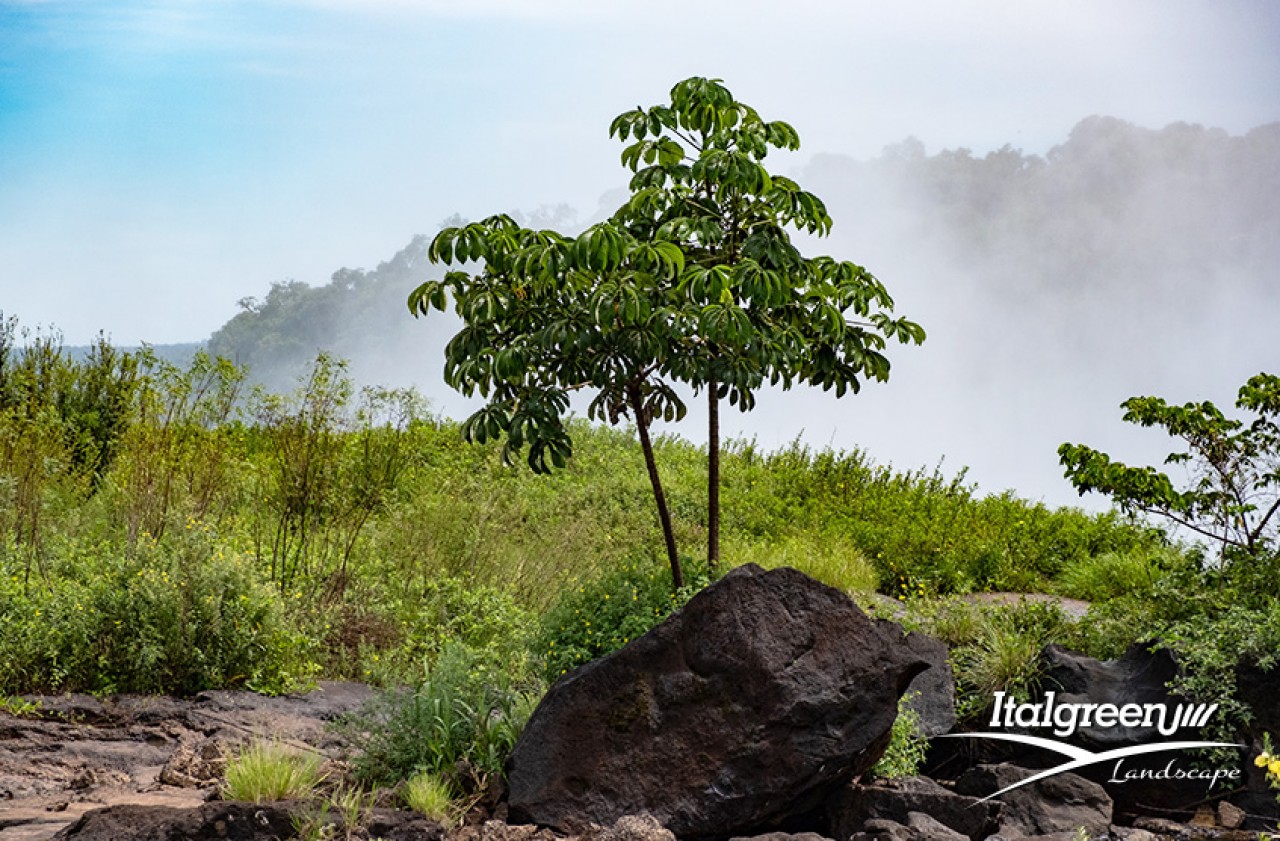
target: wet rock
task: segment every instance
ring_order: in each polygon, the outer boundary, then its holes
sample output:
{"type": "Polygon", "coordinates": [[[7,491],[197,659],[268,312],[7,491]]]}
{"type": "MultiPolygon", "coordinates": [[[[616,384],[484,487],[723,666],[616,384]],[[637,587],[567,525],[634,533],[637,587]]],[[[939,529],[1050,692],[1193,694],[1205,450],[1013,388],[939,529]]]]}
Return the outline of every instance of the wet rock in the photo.
{"type": "Polygon", "coordinates": [[[887,743],[899,695],[932,661],[908,644],[899,626],[867,618],[847,596],[791,569],[764,570],[751,566],[739,568],[698,595],[659,627],[615,653],[581,667],[555,683],[530,720],[508,763],[511,817],[572,832],[593,823],[606,826],[625,814],[649,814],[682,839],[752,833],[776,827],[787,817],[807,812],[878,759],[887,743]]]}

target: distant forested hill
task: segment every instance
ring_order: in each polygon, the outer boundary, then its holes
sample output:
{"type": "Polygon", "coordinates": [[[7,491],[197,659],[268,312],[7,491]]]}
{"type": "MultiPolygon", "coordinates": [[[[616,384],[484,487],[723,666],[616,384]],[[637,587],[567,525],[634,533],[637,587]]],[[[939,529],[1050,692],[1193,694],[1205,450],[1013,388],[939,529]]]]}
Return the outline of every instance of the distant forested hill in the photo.
{"type": "MultiPolygon", "coordinates": [[[[1220,129],[1179,123],[1154,131],[1111,117],[1090,117],[1077,124],[1065,142],[1039,157],[1008,146],[979,157],[964,149],[927,154],[921,141],[909,139],[886,149],[880,157],[862,162],[840,155],[819,155],[797,175],[802,185],[826,200],[836,221],[835,237],[820,248],[864,263],[897,290],[899,277],[928,274],[933,290],[964,283],[967,299],[996,311],[1023,303],[1030,309],[1013,311],[1025,322],[1035,313],[1060,315],[1063,307],[1121,325],[1132,307],[1178,306],[1247,286],[1249,300],[1277,301],[1275,266],[1280,264],[1280,122],[1235,137],[1220,129]]],[[[321,348],[349,359],[357,381],[388,384],[435,377],[422,352],[431,331],[447,331],[449,324],[411,318],[404,303],[409,290],[438,270],[425,259],[428,236],[417,236],[393,258],[370,271],[341,269],[322,287],[294,281],[275,284],[263,299],[242,301],[244,310],[211,336],[209,350],[250,366],[252,378],[274,388],[289,388],[321,348]]],[[[564,208],[555,219],[530,220],[566,230],[564,208]]]]}
{"type": "Polygon", "coordinates": [[[424,326],[410,317],[406,304],[408,292],[424,279],[431,268],[425,255],[430,238],[419,234],[395,256],[370,271],[343,268],[335,273],[329,283],[315,288],[301,281],[276,282],[263,299],[242,299],[240,312],[213,334],[208,343],[209,351],[249,367],[251,379],[281,393],[290,390],[321,350],[352,361],[352,374],[359,382],[389,384],[395,377],[384,376],[387,371],[403,370],[405,357],[413,355],[424,326]]]}

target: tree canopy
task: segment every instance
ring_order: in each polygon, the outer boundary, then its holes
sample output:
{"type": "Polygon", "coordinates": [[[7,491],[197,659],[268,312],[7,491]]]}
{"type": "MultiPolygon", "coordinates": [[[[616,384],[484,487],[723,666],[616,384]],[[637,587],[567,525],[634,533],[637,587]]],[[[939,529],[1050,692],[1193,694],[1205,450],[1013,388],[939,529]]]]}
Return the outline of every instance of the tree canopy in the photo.
{"type": "Polygon", "coordinates": [[[1113,460],[1109,455],[1083,445],[1064,443],[1058,452],[1068,478],[1082,494],[1093,490],[1111,497],[1122,509],[1161,516],[1219,544],[1224,561],[1243,557],[1256,560],[1275,553],[1280,532],[1280,400],[1280,377],[1263,372],[1249,379],[1238,391],[1236,407],[1256,415],[1250,422],[1229,418],[1210,401],[1173,405],[1158,397],[1133,397],[1123,403],[1125,421],[1148,427],[1159,427],[1183,442],[1185,450],[1168,455],[1165,464],[1186,466],[1190,482],[1180,490],[1167,473],[1150,466],[1134,467],[1113,460]]]}

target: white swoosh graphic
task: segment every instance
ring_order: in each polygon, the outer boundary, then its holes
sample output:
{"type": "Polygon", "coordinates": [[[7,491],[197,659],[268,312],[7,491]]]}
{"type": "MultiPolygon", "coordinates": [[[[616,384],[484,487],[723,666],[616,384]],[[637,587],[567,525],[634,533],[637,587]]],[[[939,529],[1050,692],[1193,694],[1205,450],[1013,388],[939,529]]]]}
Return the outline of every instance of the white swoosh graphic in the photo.
{"type": "Polygon", "coordinates": [[[1097,753],[1046,738],[1019,734],[974,732],[974,733],[945,734],[943,738],[986,738],[1021,743],[1050,750],[1072,757],[1071,761],[1037,773],[979,800],[984,802],[1012,790],[1047,777],[1097,763],[1141,754],[1172,750],[1180,750],[1213,747],[1228,747],[1245,748],[1242,744],[1200,741],[1166,742],[1120,748],[1097,753]]]}

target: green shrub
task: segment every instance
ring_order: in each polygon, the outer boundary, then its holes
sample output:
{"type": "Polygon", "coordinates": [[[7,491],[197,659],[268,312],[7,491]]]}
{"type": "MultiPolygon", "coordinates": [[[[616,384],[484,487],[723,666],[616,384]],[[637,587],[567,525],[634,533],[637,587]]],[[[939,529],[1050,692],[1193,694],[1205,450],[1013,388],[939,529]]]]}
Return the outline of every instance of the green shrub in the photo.
{"type": "Polygon", "coordinates": [[[1066,566],[1057,578],[1055,590],[1065,596],[1090,601],[1102,601],[1128,594],[1141,594],[1149,592],[1158,580],[1174,567],[1187,563],[1185,556],[1176,549],[1168,547],[1142,547],[1125,552],[1111,552],[1081,559],[1066,566]]]}
{"type": "Polygon", "coordinates": [[[672,592],[669,570],[659,564],[635,562],[624,566],[590,583],[567,590],[544,616],[541,635],[535,643],[544,664],[544,676],[551,682],[576,667],[620,648],[648,631],[685,603],[699,589],[706,584],[706,578],[699,578],[678,592],[672,592]]]}
{"type": "Polygon", "coordinates": [[[1075,629],[1055,604],[1022,600],[1014,604],[977,606],[949,600],[944,602],[912,605],[903,620],[905,627],[938,636],[951,646],[951,659],[956,679],[958,713],[963,719],[981,713],[992,700],[994,692],[1003,691],[1020,700],[1027,700],[1038,685],[1042,672],[1042,649],[1051,642],[1070,642],[1075,629]]]}
{"type": "Polygon", "coordinates": [[[919,692],[905,693],[899,700],[897,716],[892,726],[890,742],[884,754],[870,770],[873,775],[887,779],[897,779],[916,775],[923,764],[929,747],[928,739],[921,730],[919,714],[907,705],[919,692]]]}
{"type": "Polygon", "coordinates": [[[277,743],[255,742],[242,750],[227,763],[223,792],[226,799],[247,801],[256,803],[308,797],[322,780],[320,759],[316,754],[293,751],[277,743]]]}
{"type": "Polygon", "coordinates": [[[460,778],[459,762],[463,760],[477,779],[499,774],[540,694],[536,685],[511,683],[509,676],[485,667],[484,656],[458,644],[446,645],[434,663],[426,667],[421,681],[414,687],[386,691],[375,697],[361,712],[347,717],[339,727],[358,749],[353,764],[358,778],[371,783],[394,783],[425,771],[440,775],[458,788],[466,788],[477,781],[460,778]]]}
{"type": "Polygon", "coordinates": [[[314,671],[312,642],[285,615],[278,590],[263,582],[244,558],[228,553],[211,536],[193,528],[181,539],[159,544],[141,539],[131,553],[115,546],[61,546],[49,567],[47,579],[24,584],[11,554],[0,559],[0,693],[29,691],[141,692],[191,694],[207,688],[245,686],[267,692],[287,691],[310,679],[314,671]]]}

